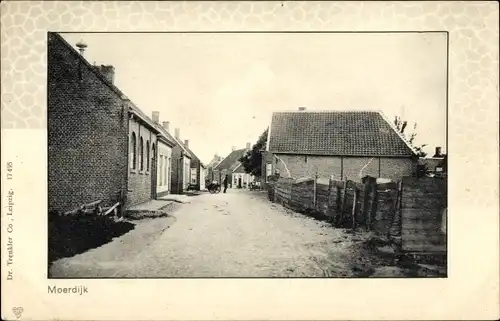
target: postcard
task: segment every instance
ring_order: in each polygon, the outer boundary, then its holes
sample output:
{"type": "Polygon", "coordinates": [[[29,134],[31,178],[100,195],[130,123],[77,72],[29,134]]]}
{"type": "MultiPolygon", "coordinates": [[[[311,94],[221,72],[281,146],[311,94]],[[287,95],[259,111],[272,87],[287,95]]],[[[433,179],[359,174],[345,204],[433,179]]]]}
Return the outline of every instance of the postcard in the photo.
{"type": "Polygon", "coordinates": [[[498,261],[498,4],[491,2],[313,2],[265,1],[121,2],[9,1],[2,3],[2,318],[9,320],[87,320],[326,319],[331,320],[496,319],[499,315],[498,261]]]}

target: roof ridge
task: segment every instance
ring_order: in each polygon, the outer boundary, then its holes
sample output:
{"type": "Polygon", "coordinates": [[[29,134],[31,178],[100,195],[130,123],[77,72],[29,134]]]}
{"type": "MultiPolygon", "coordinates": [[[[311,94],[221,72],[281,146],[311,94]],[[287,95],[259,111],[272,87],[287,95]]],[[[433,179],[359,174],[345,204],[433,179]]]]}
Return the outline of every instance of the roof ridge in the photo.
{"type": "Polygon", "coordinates": [[[361,110],[337,111],[304,112],[300,111],[288,112],[277,112],[273,113],[268,140],[267,151],[281,153],[292,153],[326,155],[335,155],[339,154],[353,156],[358,155],[415,157],[416,152],[403,135],[398,131],[381,110],[359,111],[361,110]],[[329,127],[332,121],[339,121],[338,126],[329,127]],[[327,120],[331,121],[328,124],[322,122],[327,120]],[[339,135],[334,139],[333,134],[339,135]],[[305,116],[298,116],[303,112],[305,116]]]}
{"type": "Polygon", "coordinates": [[[304,111],[298,110],[292,110],[274,111],[273,114],[282,113],[345,113],[350,112],[367,113],[376,113],[380,110],[365,110],[353,109],[333,110],[328,110],[324,109],[326,110],[302,110],[304,111]]]}

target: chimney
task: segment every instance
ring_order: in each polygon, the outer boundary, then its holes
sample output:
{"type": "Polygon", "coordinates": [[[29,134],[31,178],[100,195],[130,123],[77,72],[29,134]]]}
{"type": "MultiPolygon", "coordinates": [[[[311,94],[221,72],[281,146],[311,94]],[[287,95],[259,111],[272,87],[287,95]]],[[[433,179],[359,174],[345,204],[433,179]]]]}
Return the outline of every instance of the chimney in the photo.
{"type": "Polygon", "coordinates": [[[185,146],[189,148],[189,140],[185,140],[184,143],[185,146]]]}
{"type": "Polygon", "coordinates": [[[152,114],[152,118],[153,122],[158,123],[159,123],[159,111],[153,111],[152,114]]]}
{"type": "Polygon", "coordinates": [[[235,151],[236,150],[235,146],[232,146],[232,151],[235,151]]]}
{"type": "Polygon", "coordinates": [[[78,49],[81,55],[83,56],[84,54],[85,49],[87,48],[87,44],[84,43],[83,40],[80,40],[80,41],[76,43],[76,47],[78,47],[78,49]]]}
{"type": "Polygon", "coordinates": [[[179,128],[175,128],[175,138],[177,138],[177,140],[180,136],[180,129],[179,128]]]}
{"type": "Polygon", "coordinates": [[[305,111],[306,109],[306,107],[299,107],[298,110],[301,111],[305,111]]]}
{"type": "Polygon", "coordinates": [[[169,132],[169,122],[167,121],[163,121],[162,124],[163,128],[168,132],[169,132]]]}
{"type": "Polygon", "coordinates": [[[247,142],[246,147],[246,148],[248,151],[251,147],[251,143],[247,142]]]}
{"type": "Polygon", "coordinates": [[[435,150],[435,155],[432,157],[443,157],[442,153],[441,152],[442,148],[441,150],[441,147],[436,147],[435,150]]]}
{"type": "Polygon", "coordinates": [[[93,66],[112,84],[114,83],[114,79],[115,71],[114,67],[111,65],[102,65],[98,66],[93,66]]]}

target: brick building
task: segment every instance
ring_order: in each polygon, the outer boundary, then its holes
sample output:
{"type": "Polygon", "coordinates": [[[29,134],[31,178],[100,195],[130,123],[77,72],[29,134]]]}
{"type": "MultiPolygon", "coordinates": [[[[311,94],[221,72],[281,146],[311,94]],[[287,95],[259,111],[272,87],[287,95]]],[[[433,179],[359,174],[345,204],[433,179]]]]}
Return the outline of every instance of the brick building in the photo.
{"type": "Polygon", "coordinates": [[[175,144],[172,148],[172,160],[171,183],[171,192],[175,194],[181,194],[186,191],[189,185],[190,179],[190,173],[192,154],[186,149],[181,141],[179,128],[175,128],[173,139],[175,144]]]}
{"type": "Polygon", "coordinates": [[[209,182],[213,182],[214,180],[218,180],[218,175],[215,175],[214,173],[214,169],[223,159],[222,157],[216,154],[215,154],[211,161],[206,165],[207,169],[206,181],[209,182]]]}
{"type": "Polygon", "coordinates": [[[267,151],[263,158],[264,163],[262,167],[266,172],[266,177],[277,172],[282,177],[291,177],[295,178],[312,177],[317,174],[321,178],[328,179],[332,176],[337,179],[346,179],[357,180],[366,175],[400,180],[402,176],[413,176],[416,170],[417,156],[413,149],[384,116],[381,112],[371,111],[340,111],[309,112],[302,109],[298,111],[273,113],[267,145],[267,151]]]}
{"type": "Polygon", "coordinates": [[[48,204],[49,210],[62,211],[72,210],[82,204],[101,199],[104,205],[110,205],[119,201],[128,206],[147,201],[155,196],[156,147],[159,131],[156,125],[113,84],[115,70],[112,66],[93,66],[57,33],[48,33],[48,204]]]}

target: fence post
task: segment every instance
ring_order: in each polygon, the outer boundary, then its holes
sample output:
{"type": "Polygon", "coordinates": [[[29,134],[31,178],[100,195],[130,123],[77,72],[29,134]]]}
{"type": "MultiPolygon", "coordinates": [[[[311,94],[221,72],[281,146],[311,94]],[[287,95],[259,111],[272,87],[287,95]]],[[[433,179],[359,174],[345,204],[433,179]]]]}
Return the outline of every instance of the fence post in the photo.
{"type": "Polygon", "coordinates": [[[376,214],[378,209],[378,199],[379,195],[378,194],[378,189],[376,181],[370,188],[372,191],[372,200],[371,207],[369,212],[370,220],[370,224],[376,218],[376,214]]]}
{"type": "Polygon", "coordinates": [[[347,189],[347,180],[345,180],[343,186],[343,191],[341,203],[341,211],[340,209],[341,217],[341,222],[343,222],[344,218],[344,214],[346,210],[347,189]]]}
{"type": "Polygon", "coordinates": [[[359,191],[357,187],[355,186],[354,185],[353,192],[353,202],[351,216],[352,214],[352,228],[353,230],[356,229],[356,208],[358,195],[359,191]]]}
{"type": "Polygon", "coordinates": [[[363,221],[369,231],[371,227],[371,221],[369,213],[370,213],[368,207],[369,206],[370,188],[371,186],[369,182],[366,182],[363,186],[363,198],[362,213],[363,221]]]}
{"type": "Polygon", "coordinates": [[[313,190],[313,204],[315,211],[317,208],[317,183],[318,175],[316,174],[314,179],[313,190]]]}

